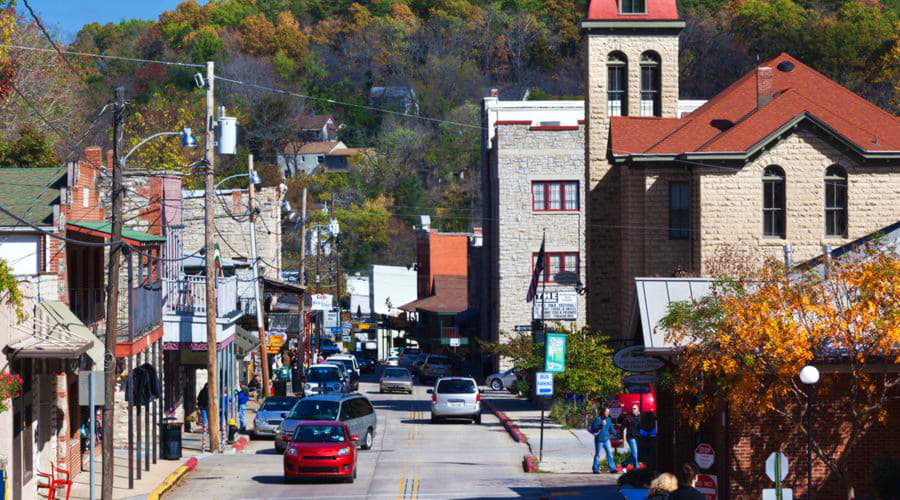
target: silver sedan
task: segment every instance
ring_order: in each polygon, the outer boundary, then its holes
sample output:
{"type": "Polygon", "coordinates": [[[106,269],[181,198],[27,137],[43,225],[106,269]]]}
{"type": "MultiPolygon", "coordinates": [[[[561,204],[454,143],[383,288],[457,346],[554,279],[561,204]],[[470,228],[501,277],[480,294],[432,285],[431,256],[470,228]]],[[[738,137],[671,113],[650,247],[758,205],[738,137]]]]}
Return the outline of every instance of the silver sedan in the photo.
{"type": "Polygon", "coordinates": [[[388,392],[399,391],[413,394],[413,382],[412,377],[408,369],[397,367],[386,367],[382,375],[380,381],[380,393],[388,392]]]}
{"type": "Polygon", "coordinates": [[[505,389],[510,389],[517,378],[518,372],[518,368],[514,368],[507,370],[489,375],[485,380],[485,384],[493,390],[498,391],[505,389]]]}

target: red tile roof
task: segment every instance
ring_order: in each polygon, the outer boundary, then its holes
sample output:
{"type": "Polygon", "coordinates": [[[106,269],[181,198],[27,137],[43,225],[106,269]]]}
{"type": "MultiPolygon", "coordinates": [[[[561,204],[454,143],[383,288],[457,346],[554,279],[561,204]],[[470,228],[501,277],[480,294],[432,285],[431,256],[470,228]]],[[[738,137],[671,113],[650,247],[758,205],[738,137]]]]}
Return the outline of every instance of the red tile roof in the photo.
{"type": "Polygon", "coordinates": [[[614,117],[611,122],[610,138],[614,156],[643,155],[677,155],[689,153],[746,153],[782,127],[808,119],[825,130],[848,142],[857,149],[869,153],[900,151],[900,123],[897,118],[788,55],[782,54],[759,66],[775,68],[782,62],[791,62],[795,67],[790,71],[772,69],[774,98],[761,109],[757,109],[757,72],[755,68],[701,107],[681,119],[614,117]]]}
{"type": "Polygon", "coordinates": [[[588,12],[587,21],[658,21],[679,20],[676,0],[645,0],[646,3],[647,13],[642,15],[624,15],[619,13],[619,7],[618,0],[591,0],[588,12]]]}
{"type": "Polygon", "coordinates": [[[468,280],[467,276],[435,275],[432,290],[432,295],[400,306],[401,310],[412,312],[419,310],[442,313],[459,313],[468,309],[468,280]]]}

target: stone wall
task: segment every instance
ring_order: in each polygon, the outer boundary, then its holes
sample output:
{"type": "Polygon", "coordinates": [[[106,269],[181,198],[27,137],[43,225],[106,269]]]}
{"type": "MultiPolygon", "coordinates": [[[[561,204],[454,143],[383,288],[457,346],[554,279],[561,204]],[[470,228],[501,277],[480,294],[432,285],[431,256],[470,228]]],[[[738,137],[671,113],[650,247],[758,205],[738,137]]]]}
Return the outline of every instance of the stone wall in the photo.
{"type": "MultiPolygon", "coordinates": [[[[237,259],[250,259],[251,254],[247,220],[248,194],[246,190],[219,191],[215,217],[217,231],[214,235],[214,239],[219,245],[221,254],[224,258],[237,259]]],[[[281,251],[281,188],[273,187],[259,189],[255,194],[255,202],[260,211],[255,227],[258,255],[262,260],[261,273],[268,278],[280,279],[280,273],[282,268],[281,251]]],[[[204,246],[205,237],[204,198],[202,191],[186,191],[184,198],[184,221],[183,244],[185,252],[193,252],[204,246]]]]}
{"type": "Polygon", "coordinates": [[[630,115],[637,115],[639,110],[639,65],[641,53],[648,50],[655,51],[661,58],[661,98],[662,117],[675,117],[677,112],[678,88],[678,30],[663,31],[643,30],[630,33],[595,30],[587,33],[586,106],[585,178],[587,191],[585,202],[586,223],[585,228],[588,250],[586,255],[587,277],[588,324],[615,337],[629,334],[621,331],[620,324],[623,307],[618,290],[624,285],[624,278],[619,271],[629,264],[622,260],[623,235],[620,229],[623,225],[622,202],[620,198],[621,182],[630,183],[629,179],[619,179],[618,172],[608,161],[609,118],[607,114],[607,60],[610,53],[616,50],[625,54],[628,64],[628,110],[630,115]]]}
{"type": "MultiPolygon", "coordinates": [[[[533,267],[533,256],[539,249],[546,230],[546,252],[579,252],[579,278],[584,283],[584,239],[582,235],[584,224],[584,184],[583,177],[584,127],[538,127],[498,124],[494,149],[495,159],[491,173],[496,192],[496,224],[497,252],[491,265],[497,294],[492,328],[496,328],[499,332],[511,333],[516,325],[529,325],[532,316],[531,304],[525,302],[533,267]],[[574,212],[535,212],[532,206],[532,182],[544,180],[578,181],[580,210],[574,212]]],[[[586,324],[585,301],[579,296],[577,327],[586,324]]],[[[550,283],[547,288],[548,293],[561,288],[550,283]]]]}
{"type": "Polygon", "coordinates": [[[900,163],[872,165],[862,165],[856,159],[842,153],[820,134],[801,127],[797,132],[785,138],[752,162],[733,172],[721,169],[699,169],[701,214],[699,225],[699,248],[702,270],[706,270],[706,264],[719,246],[739,246],[752,249],[761,261],[764,257],[783,258],[783,244],[790,243],[793,248],[794,263],[798,263],[821,254],[823,244],[839,246],[900,220],[900,163]],[[824,178],[826,169],[835,163],[845,168],[848,176],[848,238],[825,236],[824,206],[824,178]],[[785,171],[786,217],[786,238],[766,237],[762,235],[762,178],[764,169],[771,165],[779,165],[785,171]]]}

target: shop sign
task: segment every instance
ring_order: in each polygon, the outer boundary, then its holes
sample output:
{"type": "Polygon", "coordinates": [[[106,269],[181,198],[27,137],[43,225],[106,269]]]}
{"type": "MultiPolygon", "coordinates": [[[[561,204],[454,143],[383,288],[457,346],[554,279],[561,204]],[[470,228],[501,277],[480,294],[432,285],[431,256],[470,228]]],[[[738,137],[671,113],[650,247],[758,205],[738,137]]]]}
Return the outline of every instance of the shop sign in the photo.
{"type": "Polygon", "coordinates": [[[578,306],[578,294],[573,290],[560,290],[556,291],[549,291],[541,293],[537,293],[533,302],[533,317],[536,319],[553,320],[577,320],[578,306]]]}
{"type": "Polygon", "coordinates": [[[620,350],[614,354],[613,363],[622,370],[634,372],[650,372],[660,370],[665,364],[659,359],[646,356],[644,352],[644,346],[632,346],[620,350]]]}

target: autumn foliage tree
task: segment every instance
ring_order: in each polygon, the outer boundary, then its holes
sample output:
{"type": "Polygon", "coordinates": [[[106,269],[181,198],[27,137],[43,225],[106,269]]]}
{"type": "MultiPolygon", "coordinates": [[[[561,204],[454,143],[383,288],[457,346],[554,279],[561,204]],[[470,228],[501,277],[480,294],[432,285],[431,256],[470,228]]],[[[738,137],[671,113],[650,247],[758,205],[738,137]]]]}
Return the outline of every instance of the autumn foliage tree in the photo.
{"type": "Polygon", "coordinates": [[[811,363],[824,373],[818,390],[840,400],[846,417],[838,440],[815,439],[814,453],[850,492],[858,478],[848,472],[848,458],[856,453],[861,439],[872,426],[886,422],[888,403],[900,398],[900,306],[900,260],[893,251],[873,247],[808,271],[789,273],[775,263],[767,265],[756,280],[720,280],[710,295],[696,303],[681,302],[673,304],[661,325],[669,331],[670,340],[681,348],[675,373],[675,393],[679,400],[692,409],[682,414],[695,428],[726,407],[734,419],[778,415],[795,427],[796,431],[806,434],[808,430],[800,413],[807,403],[807,393],[798,375],[802,367],[811,363]]]}

